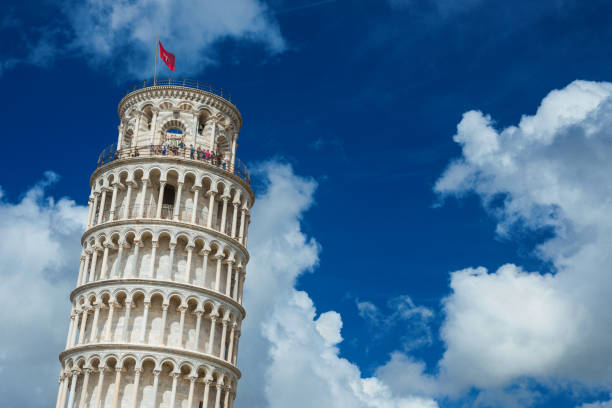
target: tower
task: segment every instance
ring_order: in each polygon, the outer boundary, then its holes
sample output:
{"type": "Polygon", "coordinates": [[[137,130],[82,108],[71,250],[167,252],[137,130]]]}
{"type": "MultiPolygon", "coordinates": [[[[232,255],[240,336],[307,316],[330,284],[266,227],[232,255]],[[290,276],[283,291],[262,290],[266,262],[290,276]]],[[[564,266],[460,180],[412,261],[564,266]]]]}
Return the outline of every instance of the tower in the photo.
{"type": "Polygon", "coordinates": [[[221,92],[196,81],[158,80],[155,84],[145,81],[138,84],[120,101],[118,111],[120,121],[117,143],[104,150],[90,179],[91,190],[87,228],[82,238],[82,250],[76,288],[69,294],[72,305],[66,348],[60,355],[61,370],[56,408],[180,407],[232,408],[240,373],[236,366],[241,323],[245,315],[242,300],[245,267],[249,257],[246,248],[250,208],[254,201],[248,172],[236,157],[237,140],[242,121],[239,111],[221,92]]]}

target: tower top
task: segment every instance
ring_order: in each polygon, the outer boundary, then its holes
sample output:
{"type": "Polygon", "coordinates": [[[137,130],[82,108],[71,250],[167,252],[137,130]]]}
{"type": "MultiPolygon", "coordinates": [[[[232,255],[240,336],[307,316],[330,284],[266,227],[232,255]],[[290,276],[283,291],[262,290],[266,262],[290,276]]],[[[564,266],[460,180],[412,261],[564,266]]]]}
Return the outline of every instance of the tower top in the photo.
{"type": "Polygon", "coordinates": [[[98,160],[98,167],[118,159],[153,157],[162,160],[166,158],[194,160],[219,167],[248,183],[250,179],[248,170],[236,156],[237,142],[243,119],[228,93],[219,88],[215,88],[201,81],[185,79],[169,79],[138,81],[119,103],[118,112],[120,122],[117,143],[104,149],[98,160]]]}

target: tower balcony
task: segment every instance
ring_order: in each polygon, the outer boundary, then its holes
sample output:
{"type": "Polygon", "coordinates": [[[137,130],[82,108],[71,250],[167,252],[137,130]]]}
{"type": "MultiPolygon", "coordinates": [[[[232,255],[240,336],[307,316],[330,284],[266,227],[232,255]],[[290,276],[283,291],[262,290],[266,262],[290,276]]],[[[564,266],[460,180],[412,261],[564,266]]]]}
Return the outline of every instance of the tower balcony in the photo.
{"type": "Polygon", "coordinates": [[[166,144],[151,145],[145,148],[139,147],[132,147],[117,149],[117,144],[112,144],[104,149],[99,155],[96,168],[99,168],[109,163],[124,159],[139,158],[175,158],[187,160],[193,163],[203,163],[207,165],[212,166],[222,171],[235,175],[245,182],[250,185],[250,174],[246,165],[236,158],[233,162],[219,155],[215,155],[206,150],[200,150],[186,146],[166,144]]]}
{"type": "Polygon", "coordinates": [[[127,90],[126,96],[133,92],[146,88],[161,87],[180,87],[200,90],[220,97],[233,104],[232,101],[231,94],[221,88],[215,87],[208,83],[197,80],[185,78],[172,78],[170,77],[165,79],[159,78],[157,80],[149,79],[135,82],[132,87],[127,90]]]}

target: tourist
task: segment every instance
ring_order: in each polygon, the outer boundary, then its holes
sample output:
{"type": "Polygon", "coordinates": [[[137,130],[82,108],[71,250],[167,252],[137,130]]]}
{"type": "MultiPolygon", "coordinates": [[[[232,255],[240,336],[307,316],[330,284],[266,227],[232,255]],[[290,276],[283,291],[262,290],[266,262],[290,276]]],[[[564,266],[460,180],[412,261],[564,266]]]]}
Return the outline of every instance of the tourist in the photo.
{"type": "Polygon", "coordinates": [[[193,145],[191,143],[190,146],[190,158],[192,159],[196,158],[194,157],[195,153],[195,149],[193,145]]]}

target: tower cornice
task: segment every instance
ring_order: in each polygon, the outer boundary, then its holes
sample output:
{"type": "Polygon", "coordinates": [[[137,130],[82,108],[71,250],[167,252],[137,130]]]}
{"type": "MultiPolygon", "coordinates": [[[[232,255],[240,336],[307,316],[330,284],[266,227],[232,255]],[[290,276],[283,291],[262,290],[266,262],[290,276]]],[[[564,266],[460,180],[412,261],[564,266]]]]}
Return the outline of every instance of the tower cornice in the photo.
{"type": "Polygon", "coordinates": [[[236,367],[212,355],[184,349],[179,349],[166,346],[158,346],[139,344],[117,343],[97,343],[78,346],[66,349],[60,353],[59,358],[60,361],[71,355],[86,351],[97,351],[101,350],[118,351],[128,353],[131,351],[136,351],[153,352],[165,354],[173,354],[177,356],[197,358],[203,361],[210,362],[218,366],[232,371],[238,379],[241,377],[241,371],[236,367]]]}
{"type": "Polygon", "coordinates": [[[161,225],[188,229],[209,234],[231,246],[235,246],[241,253],[247,262],[249,261],[250,257],[246,247],[239,242],[226,235],[205,226],[202,226],[180,221],[160,219],[127,219],[125,220],[108,221],[94,226],[86,230],[81,237],[81,244],[83,245],[89,236],[100,230],[111,227],[124,226],[128,226],[132,225],[145,227],[151,225],[161,225]]]}
{"type": "Polygon", "coordinates": [[[210,289],[194,285],[164,280],[135,278],[128,278],[124,279],[109,279],[109,280],[87,283],[76,288],[71,292],[70,297],[71,302],[74,302],[76,297],[95,288],[110,286],[139,286],[147,285],[153,287],[166,287],[170,288],[181,289],[198,293],[231,305],[241,313],[243,320],[246,316],[246,311],[242,305],[230,297],[210,289]]]}

